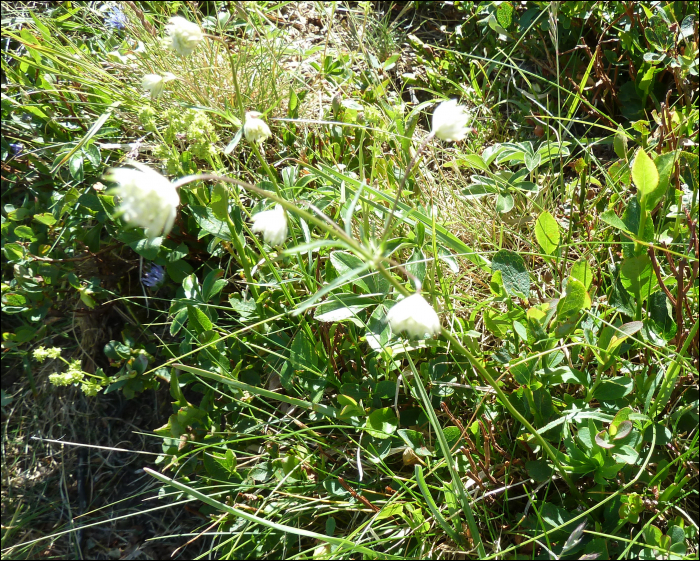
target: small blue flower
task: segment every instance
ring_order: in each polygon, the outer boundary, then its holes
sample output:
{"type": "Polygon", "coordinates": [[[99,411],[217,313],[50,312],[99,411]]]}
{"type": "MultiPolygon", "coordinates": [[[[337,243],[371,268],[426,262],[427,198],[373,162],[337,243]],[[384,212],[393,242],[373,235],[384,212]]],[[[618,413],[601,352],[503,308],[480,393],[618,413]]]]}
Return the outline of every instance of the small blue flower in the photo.
{"type": "Polygon", "coordinates": [[[109,17],[105,20],[105,24],[109,27],[116,29],[121,30],[125,29],[128,19],[122,10],[118,7],[112,7],[109,12],[109,17]]]}
{"type": "Polygon", "coordinates": [[[23,150],[23,145],[20,143],[10,143],[9,146],[14,156],[18,156],[23,150]]]}
{"type": "Polygon", "coordinates": [[[164,279],[165,273],[165,269],[161,266],[156,264],[152,264],[148,272],[144,273],[141,281],[146,287],[153,288],[160,284],[164,279]]]}

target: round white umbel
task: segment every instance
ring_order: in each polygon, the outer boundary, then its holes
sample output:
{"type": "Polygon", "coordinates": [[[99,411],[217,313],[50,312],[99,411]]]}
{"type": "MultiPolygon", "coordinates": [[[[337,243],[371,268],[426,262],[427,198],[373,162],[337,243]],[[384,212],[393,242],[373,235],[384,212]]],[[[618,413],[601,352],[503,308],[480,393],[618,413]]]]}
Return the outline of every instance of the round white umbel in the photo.
{"type": "Polygon", "coordinates": [[[111,192],[119,197],[120,201],[118,212],[125,221],[131,225],[143,227],[148,237],[153,238],[163,235],[167,235],[171,230],[175,220],[180,199],[177,190],[169,180],[149,167],[137,162],[130,162],[137,169],[125,168],[110,168],[103,178],[118,184],[111,192]]]}
{"type": "Polygon", "coordinates": [[[282,206],[277,203],[274,209],[258,213],[252,216],[252,223],[253,221],[252,231],[256,233],[261,233],[265,241],[272,246],[277,246],[282,244],[286,239],[288,230],[287,225],[287,218],[282,206]]]}
{"type": "Polygon", "coordinates": [[[198,25],[179,16],[171,18],[166,28],[169,36],[169,48],[182,56],[188,56],[192,54],[198,45],[204,38],[202,31],[198,25]]]}
{"type": "Polygon", "coordinates": [[[433,308],[418,292],[414,294],[405,298],[397,303],[389,310],[386,319],[395,333],[406,332],[410,338],[421,339],[430,338],[441,332],[441,325],[439,317],[433,308]]]}
{"type": "Polygon", "coordinates": [[[260,118],[262,114],[256,111],[252,111],[245,114],[244,133],[246,140],[251,143],[262,143],[272,135],[271,130],[265,121],[260,118]]]}
{"type": "Polygon", "coordinates": [[[468,110],[465,106],[459,105],[456,99],[452,99],[443,102],[434,110],[432,121],[432,131],[439,139],[447,141],[458,141],[464,139],[471,130],[468,126],[471,120],[471,116],[468,110]]]}

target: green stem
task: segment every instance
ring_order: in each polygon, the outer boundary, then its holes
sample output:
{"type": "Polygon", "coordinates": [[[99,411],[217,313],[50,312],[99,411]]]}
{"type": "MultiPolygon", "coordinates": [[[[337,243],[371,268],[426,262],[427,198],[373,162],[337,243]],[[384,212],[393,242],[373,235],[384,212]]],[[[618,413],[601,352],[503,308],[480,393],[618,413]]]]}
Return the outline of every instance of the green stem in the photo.
{"type": "Polygon", "coordinates": [[[386,219],[383,233],[380,244],[381,248],[388,237],[390,230],[390,225],[396,210],[408,176],[409,176],[417,162],[421,154],[430,141],[434,138],[435,133],[431,132],[423,141],[410,161],[402,177],[390,212],[386,219]]]}

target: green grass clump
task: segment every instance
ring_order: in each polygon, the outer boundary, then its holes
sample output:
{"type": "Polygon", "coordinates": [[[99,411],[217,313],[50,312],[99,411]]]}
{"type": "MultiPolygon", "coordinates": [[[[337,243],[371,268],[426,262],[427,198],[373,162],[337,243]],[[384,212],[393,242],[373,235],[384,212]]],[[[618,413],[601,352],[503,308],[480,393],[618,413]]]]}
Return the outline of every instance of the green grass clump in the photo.
{"type": "Polygon", "coordinates": [[[231,558],[696,558],[698,549],[698,9],[689,3],[370,3],[225,3],[135,2],[119,4],[12,5],[3,17],[2,252],[3,359],[3,554],[15,558],[121,557],[135,554],[231,558]],[[448,98],[464,109],[433,123],[431,113],[448,98]]]}

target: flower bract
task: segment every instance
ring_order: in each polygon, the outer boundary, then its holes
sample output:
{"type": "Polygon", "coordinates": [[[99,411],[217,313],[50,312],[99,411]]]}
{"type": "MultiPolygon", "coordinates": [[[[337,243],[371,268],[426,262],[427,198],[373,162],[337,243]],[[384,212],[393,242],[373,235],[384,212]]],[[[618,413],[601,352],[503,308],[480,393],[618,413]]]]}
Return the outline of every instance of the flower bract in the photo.
{"type": "Polygon", "coordinates": [[[167,30],[170,40],[169,47],[181,56],[189,56],[195,50],[197,46],[204,38],[202,31],[198,25],[179,16],[170,19],[167,30]]]}
{"type": "Polygon", "coordinates": [[[412,338],[421,339],[430,338],[442,331],[439,317],[433,308],[418,292],[395,304],[389,311],[385,319],[390,325],[394,333],[405,332],[412,338]]]}
{"type": "Polygon", "coordinates": [[[122,199],[118,210],[124,220],[132,225],[143,227],[148,237],[152,238],[169,233],[174,223],[179,202],[179,196],[176,189],[170,181],[159,173],[144,165],[136,162],[130,163],[138,169],[124,168],[111,168],[105,175],[105,179],[118,183],[117,187],[110,191],[122,199]]]}
{"type": "Polygon", "coordinates": [[[272,246],[281,245],[285,240],[287,236],[287,220],[286,215],[282,206],[277,204],[274,209],[258,213],[252,216],[252,223],[253,221],[252,231],[256,233],[261,233],[265,241],[272,246]]]}
{"type": "Polygon", "coordinates": [[[260,118],[262,114],[258,112],[248,112],[245,114],[244,133],[246,140],[252,143],[256,142],[261,143],[271,136],[271,132],[269,126],[260,118]]]}
{"type": "Polygon", "coordinates": [[[468,125],[471,120],[471,116],[465,106],[458,105],[456,98],[443,102],[434,110],[432,121],[432,130],[437,137],[446,141],[458,141],[464,139],[470,131],[468,125]]]}

